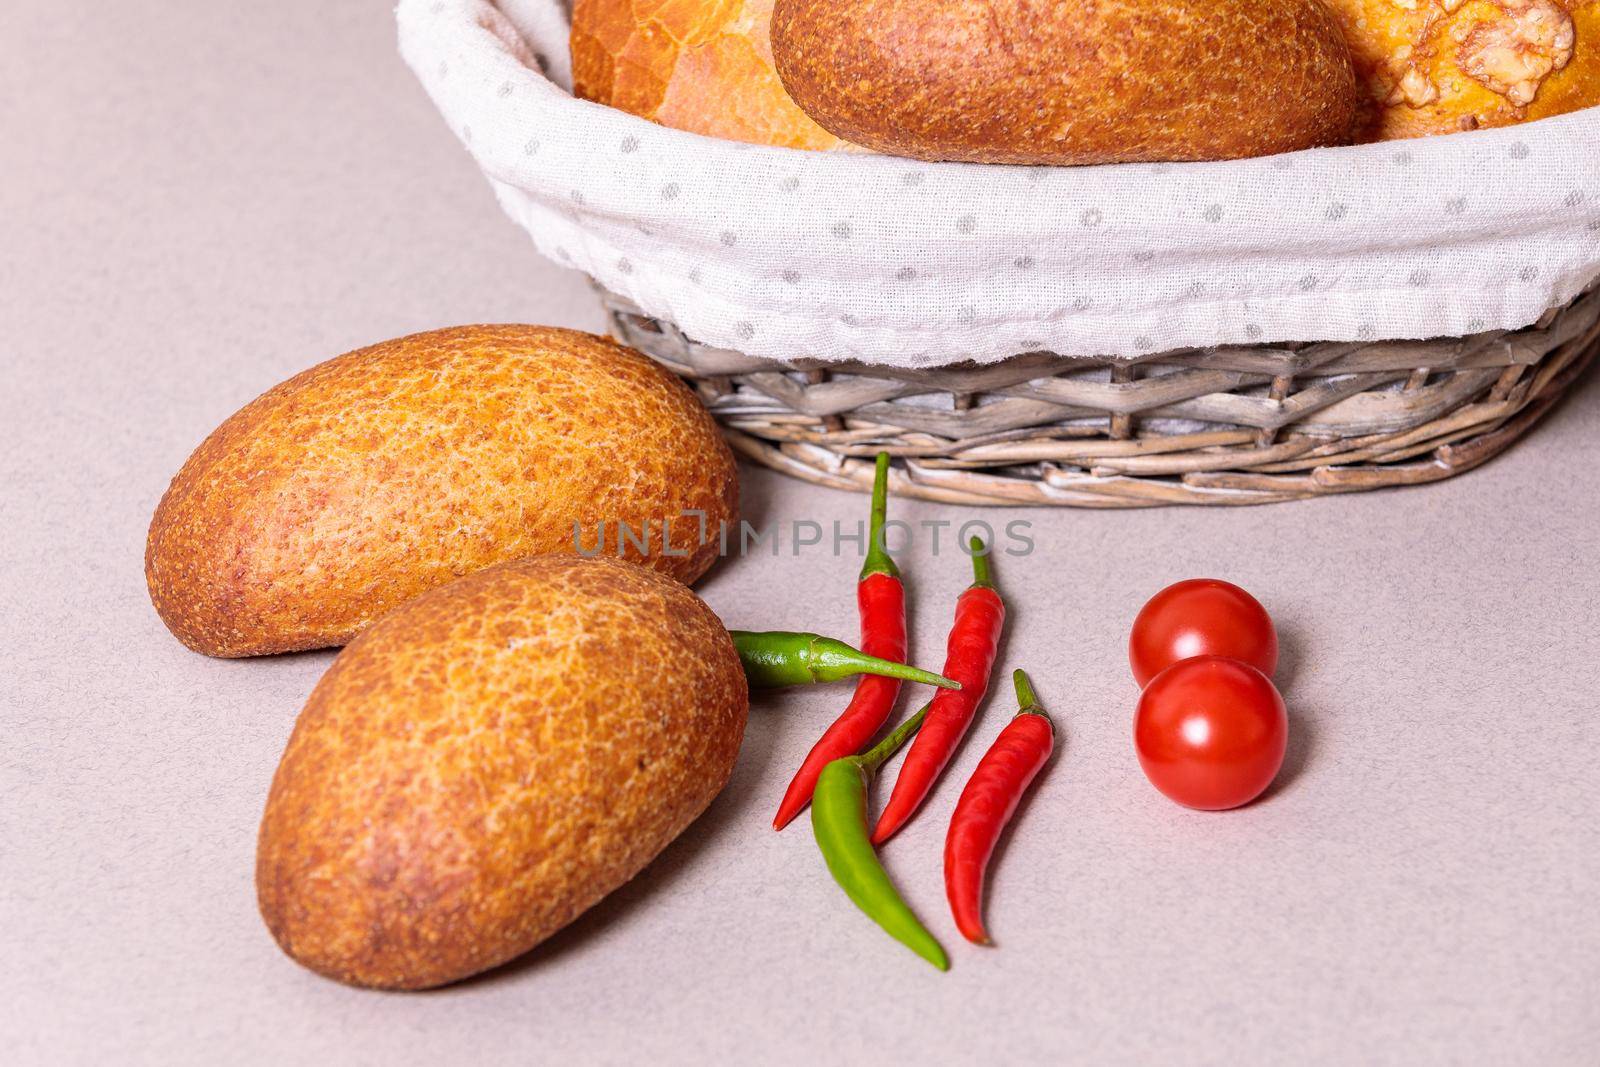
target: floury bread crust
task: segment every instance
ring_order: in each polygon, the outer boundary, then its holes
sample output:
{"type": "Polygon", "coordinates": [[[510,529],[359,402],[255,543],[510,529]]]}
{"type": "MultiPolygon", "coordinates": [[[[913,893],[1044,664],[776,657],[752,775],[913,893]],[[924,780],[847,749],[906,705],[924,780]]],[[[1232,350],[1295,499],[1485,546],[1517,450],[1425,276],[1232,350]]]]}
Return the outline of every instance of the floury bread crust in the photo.
{"type": "Polygon", "coordinates": [[[673,128],[736,141],[820,150],[850,147],[815,123],[788,96],[774,71],[768,30],[774,0],[575,0],[572,18],[571,48],[576,96],[615,107],[673,128]]]}
{"type": "Polygon", "coordinates": [[[1331,12],[1315,0],[776,0],[771,41],[776,68],[791,96],[813,119],[836,135],[872,149],[921,159],[1034,164],[1066,164],[1239,158],[1349,142],[1360,125],[1363,103],[1348,48],[1331,12]]]}
{"type": "Polygon", "coordinates": [[[1340,19],[1373,107],[1365,139],[1387,140],[1507,125],[1600,105],[1600,0],[1325,0],[1340,19]]]}
{"type": "MultiPolygon", "coordinates": [[[[699,577],[715,560],[715,536],[700,544],[698,510],[711,531],[737,518],[735,460],[707,412],[683,383],[647,357],[609,340],[578,331],[526,326],[468,326],[403,337],[331,359],[271,389],[220,425],[185,463],[155,511],[144,562],[149,593],[161,618],[186,645],[208,655],[234,657],[342,645],[379,617],[426,590],[496,563],[541,553],[573,551],[575,522],[590,552],[605,521],[607,552],[617,553],[618,523],[652,531],[648,564],[686,583],[699,577]],[[662,552],[662,522],[671,521],[674,556],[662,552]]],[[[629,558],[644,559],[637,546],[623,543],[629,558]]]]}
{"type": "Polygon", "coordinates": [[[310,969],[348,984],[394,989],[424,989],[470,976],[526,952],[639,872],[709,805],[728,780],[747,724],[748,697],[744,675],[728,631],[702,601],[672,578],[620,561],[552,555],[491,568],[421,596],[370,628],[341,653],[307,700],[274,778],[259,833],[256,880],[261,915],[283,951],[310,969]]]}

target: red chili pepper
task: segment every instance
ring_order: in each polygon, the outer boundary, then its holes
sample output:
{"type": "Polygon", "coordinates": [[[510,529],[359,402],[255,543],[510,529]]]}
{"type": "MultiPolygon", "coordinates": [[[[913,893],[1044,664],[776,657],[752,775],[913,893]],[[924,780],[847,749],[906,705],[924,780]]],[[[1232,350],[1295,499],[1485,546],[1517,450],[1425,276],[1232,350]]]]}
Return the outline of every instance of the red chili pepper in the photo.
{"type": "Polygon", "coordinates": [[[1054,742],[1053,725],[1036,699],[1025,672],[1018,670],[1013,674],[1020,710],[982,758],[957,802],[948,832],[944,858],[946,890],[956,924],[964,937],[976,944],[991,944],[982,919],[982,899],[986,869],[998,838],[1015,811],[1024,792],[1051,755],[1054,742]]]}
{"type": "Polygon", "coordinates": [[[941,690],[935,697],[925,724],[907,753],[890,796],[877,823],[872,839],[875,846],[884,842],[902,827],[920,806],[966,732],[985,693],[1005,617],[1005,607],[990,578],[988,557],[981,539],[972,538],[971,547],[975,578],[973,584],[958,597],[954,622],[948,638],[944,674],[961,683],[961,690],[941,690]]]}
{"type": "MultiPolygon", "coordinates": [[[[904,588],[895,565],[883,544],[887,502],[889,454],[878,453],[872,499],[868,549],[858,583],[857,596],[861,630],[860,649],[871,656],[904,663],[907,647],[904,588]]],[[[828,762],[860,753],[887,720],[899,693],[900,681],[878,675],[863,675],[847,708],[814,745],[788,787],[774,821],[774,828],[781,830],[810,802],[818,777],[828,762]]]]}

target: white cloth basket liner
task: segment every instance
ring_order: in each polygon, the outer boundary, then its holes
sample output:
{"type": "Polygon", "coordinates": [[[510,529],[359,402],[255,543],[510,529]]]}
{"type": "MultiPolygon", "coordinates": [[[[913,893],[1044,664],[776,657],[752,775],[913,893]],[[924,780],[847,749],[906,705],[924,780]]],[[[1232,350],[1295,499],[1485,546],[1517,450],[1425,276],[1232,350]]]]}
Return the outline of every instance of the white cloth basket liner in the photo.
{"type": "Polygon", "coordinates": [[[1309,151],[1247,161],[1065,168],[926,163],[863,153],[811,152],[740,144],[677,131],[570,96],[566,9],[557,0],[399,0],[400,51],[515,221],[528,231],[544,255],[579,270],[704,343],[783,361],[807,357],[909,367],[996,361],[1026,351],[1130,357],[1171,349],[1265,342],[1348,341],[1449,336],[1523,327],[1573,297],[1600,273],[1600,108],[1520,126],[1411,141],[1309,151]]]}

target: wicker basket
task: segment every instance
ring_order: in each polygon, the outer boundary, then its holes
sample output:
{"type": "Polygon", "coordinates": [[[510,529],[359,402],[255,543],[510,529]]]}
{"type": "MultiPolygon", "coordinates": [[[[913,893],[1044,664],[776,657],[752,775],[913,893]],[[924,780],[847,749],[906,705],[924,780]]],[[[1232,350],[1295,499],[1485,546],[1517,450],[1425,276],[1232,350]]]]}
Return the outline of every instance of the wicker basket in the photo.
{"type": "Polygon", "coordinates": [[[400,51],[507,211],[547,257],[586,273],[604,288],[615,334],[691,379],[736,446],[754,459],[826,485],[866,487],[874,451],[897,454],[899,491],[960,503],[1121,507],[1176,503],[1249,504],[1437,480],[1484,462],[1533,425],[1594,356],[1600,312],[1599,107],[1509,128],[1215,163],[1066,168],[914,163],[868,153],[803,152],[701,137],[572,97],[566,61],[570,24],[561,0],[398,0],[400,51]],[[1254,344],[1261,338],[1301,337],[1314,344],[1254,344]],[[1447,335],[1427,343],[1377,338],[1447,335]]]}
{"type": "Polygon", "coordinates": [[[701,344],[602,288],[613,334],[689,380],[742,455],[807,480],[840,488],[870,489],[873,454],[884,449],[902,461],[895,491],[926,499],[966,504],[1140,507],[1167,504],[1247,505],[1435,481],[1475,468],[1508,447],[1551,407],[1600,350],[1600,286],[1521,331],[1422,341],[1247,346],[1165,352],[1132,362],[1028,352],[996,365],[910,370],[801,359],[780,364],[701,344]]]}

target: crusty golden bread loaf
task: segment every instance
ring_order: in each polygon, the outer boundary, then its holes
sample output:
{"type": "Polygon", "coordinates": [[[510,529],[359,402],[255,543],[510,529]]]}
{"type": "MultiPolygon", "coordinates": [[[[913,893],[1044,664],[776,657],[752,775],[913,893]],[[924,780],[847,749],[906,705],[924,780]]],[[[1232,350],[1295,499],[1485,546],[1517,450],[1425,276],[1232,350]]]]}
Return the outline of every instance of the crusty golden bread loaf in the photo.
{"type": "Polygon", "coordinates": [[[575,93],[581,98],[607,104],[670,127],[732,140],[807,149],[848,148],[805,115],[788,96],[773,69],[768,33],[773,0],[575,0],[572,16],[571,47],[575,93]]]}
{"type": "Polygon", "coordinates": [[[175,635],[194,650],[217,656],[242,656],[342,645],[375,619],[419,593],[482,567],[532,554],[574,550],[575,533],[586,552],[599,548],[600,523],[606,523],[604,551],[645,559],[637,542],[649,523],[648,564],[686,582],[699,577],[715,559],[717,524],[737,515],[735,460],[706,411],[684,384],[646,356],[606,339],[578,331],[525,326],[474,326],[413,335],[348,353],[299,374],[251,402],[216,429],[185,462],[154,513],[146,547],[146,579],[155,608],[175,635]],[[672,523],[672,553],[663,550],[662,523],[672,523]],[[703,512],[710,536],[702,543],[694,511],[703,512]],[[635,539],[620,538],[619,521],[629,524],[635,539]]]}
{"type": "Polygon", "coordinates": [[[707,606],[674,579],[619,561],[551,555],[484,570],[413,600],[362,634],[336,658],[302,710],[272,783],[258,837],[256,879],[259,907],[272,936],[293,959],[326,976],[362,986],[416,990],[467,977],[527,951],[636,874],[704,810],[728,780],[745,728],[748,704],[745,678],[730,636],[707,606]]]}
{"type": "Polygon", "coordinates": [[[771,41],[776,68],[794,100],[828,131],[869,148],[923,159],[1048,164],[1238,158],[1348,142],[1358,127],[1362,104],[1348,48],[1332,14],[1316,0],[776,0],[771,41]]]}
{"type": "Polygon", "coordinates": [[[1505,125],[1550,116],[1600,104],[1600,0],[1326,0],[1342,23],[1374,108],[1364,139],[1393,139],[1505,125]]]}

